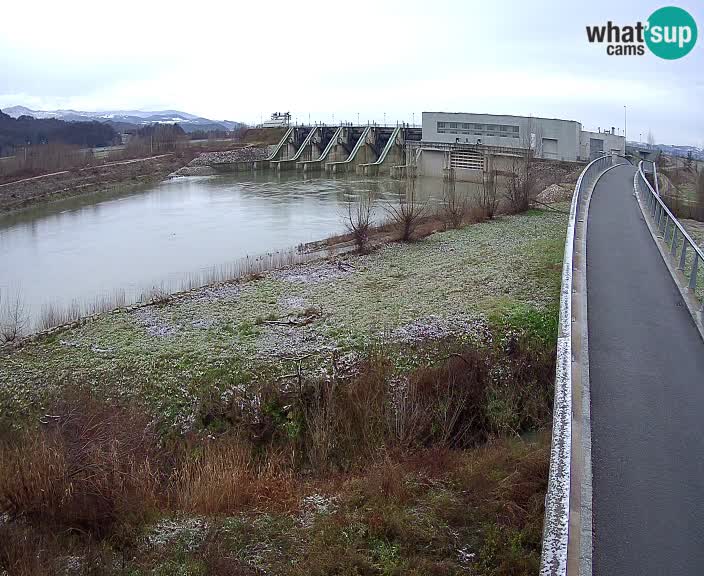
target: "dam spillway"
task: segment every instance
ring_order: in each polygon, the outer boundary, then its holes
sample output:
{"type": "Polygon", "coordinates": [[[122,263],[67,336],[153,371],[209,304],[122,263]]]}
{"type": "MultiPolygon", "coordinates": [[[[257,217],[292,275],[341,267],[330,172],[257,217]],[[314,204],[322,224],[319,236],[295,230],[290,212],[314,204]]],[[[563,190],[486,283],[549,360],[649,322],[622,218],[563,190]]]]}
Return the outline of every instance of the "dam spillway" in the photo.
{"type": "Polygon", "coordinates": [[[305,173],[323,172],[331,174],[353,173],[372,176],[392,173],[392,168],[407,164],[408,148],[419,143],[422,137],[421,128],[402,125],[392,126],[366,125],[342,125],[338,126],[318,125],[289,126],[280,141],[272,147],[268,156],[262,160],[239,162],[230,171],[260,170],[287,171],[297,171],[305,173]]]}

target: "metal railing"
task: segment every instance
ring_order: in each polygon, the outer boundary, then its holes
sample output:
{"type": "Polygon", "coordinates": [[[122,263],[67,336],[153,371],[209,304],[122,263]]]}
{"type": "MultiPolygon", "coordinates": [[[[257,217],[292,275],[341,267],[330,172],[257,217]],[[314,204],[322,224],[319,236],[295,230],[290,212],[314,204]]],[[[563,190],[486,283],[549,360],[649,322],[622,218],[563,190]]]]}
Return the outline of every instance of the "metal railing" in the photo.
{"type": "Polygon", "coordinates": [[[592,187],[600,175],[614,164],[614,157],[606,155],[594,160],[584,168],[577,182],[571,206],[565,245],[563,265],[556,366],[556,375],[553,414],[553,428],[548,488],[545,501],[545,518],[540,572],[541,576],[567,576],[567,566],[570,502],[572,453],[572,367],[573,357],[579,362],[580,348],[576,344],[573,351],[573,337],[572,332],[573,312],[572,308],[575,235],[577,224],[586,219],[587,200],[592,187]]]}
{"type": "MultiPolygon", "coordinates": [[[[684,276],[690,290],[699,300],[704,300],[696,294],[701,269],[704,262],[704,252],[690,236],[680,222],[671,212],[657,192],[646,178],[646,163],[642,160],[634,177],[634,187],[641,200],[643,207],[650,216],[657,233],[661,234],[666,248],[672,260],[677,264],[677,268],[684,276]]],[[[700,317],[704,315],[704,303],[699,310],[700,317]]],[[[657,178],[656,170],[653,163],[653,175],[657,178]]]]}
{"type": "Polygon", "coordinates": [[[646,160],[641,160],[639,165],[639,169],[642,163],[644,176],[647,173],[652,174],[653,178],[654,186],[654,191],[658,197],[660,195],[658,177],[657,170],[657,166],[654,161],[646,160]]]}

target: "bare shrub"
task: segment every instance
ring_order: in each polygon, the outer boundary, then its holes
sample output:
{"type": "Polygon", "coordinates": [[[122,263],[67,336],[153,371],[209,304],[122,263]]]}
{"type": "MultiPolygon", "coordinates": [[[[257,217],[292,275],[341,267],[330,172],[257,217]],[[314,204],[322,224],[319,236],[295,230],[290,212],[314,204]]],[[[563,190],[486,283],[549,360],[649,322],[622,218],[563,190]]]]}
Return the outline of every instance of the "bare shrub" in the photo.
{"type": "Polygon", "coordinates": [[[517,156],[513,157],[508,171],[505,192],[505,197],[508,202],[510,211],[515,214],[529,210],[531,196],[535,191],[537,181],[536,156],[540,156],[542,149],[542,134],[539,125],[532,118],[527,121],[525,129],[521,128],[520,149],[517,156]]]}
{"type": "Polygon", "coordinates": [[[398,230],[399,239],[405,242],[413,240],[416,229],[421,222],[426,212],[428,204],[427,202],[419,202],[416,196],[416,178],[407,178],[402,182],[397,204],[388,204],[385,209],[393,226],[398,230]]]}
{"type": "Polygon", "coordinates": [[[24,335],[28,322],[28,318],[22,297],[18,294],[14,299],[3,302],[2,295],[0,292],[0,344],[14,342],[18,340],[24,335]]]}
{"type": "Polygon", "coordinates": [[[25,525],[6,523],[0,523],[0,573],[15,576],[50,576],[56,573],[56,558],[60,552],[56,549],[54,539],[25,525]]]}
{"type": "Polygon", "coordinates": [[[403,401],[398,404],[395,427],[401,441],[405,446],[415,445],[452,447],[467,446],[484,437],[486,429],[483,407],[486,395],[488,367],[483,356],[477,350],[467,349],[461,354],[453,354],[445,362],[433,367],[421,368],[414,372],[408,382],[403,401]]]}
{"type": "MultiPolygon", "coordinates": [[[[346,469],[354,464],[369,458],[384,444],[387,430],[388,393],[392,366],[387,357],[379,351],[373,351],[362,364],[354,377],[342,379],[336,378],[304,382],[295,403],[300,407],[301,433],[300,448],[305,454],[305,459],[317,472],[338,468],[346,469]]],[[[295,420],[299,417],[293,415],[288,418],[295,420]]]]}
{"type": "Polygon", "coordinates": [[[530,195],[532,191],[535,180],[532,170],[532,153],[529,151],[524,153],[521,157],[513,159],[510,166],[507,177],[505,191],[505,196],[511,212],[516,213],[524,212],[529,209],[530,201],[530,195]]]}
{"type": "Polygon", "coordinates": [[[362,253],[366,252],[369,239],[369,233],[371,224],[374,201],[371,195],[360,195],[356,202],[348,204],[347,214],[344,219],[344,223],[347,230],[352,236],[358,251],[362,253]]]}
{"type": "Polygon", "coordinates": [[[328,381],[321,380],[312,384],[308,393],[307,401],[302,403],[302,410],[304,418],[306,435],[306,449],[308,460],[313,469],[323,471],[330,467],[337,439],[336,421],[338,416],[337,380],[328,381]]]}
{"type": "Polygon", "coordinates": [[[192,513],[209,514],[230,513],[239,509],[253,500],[255,493],[255,476],[252,469],[252,457],[250,448],[243,442],[233,437],[227,437],[207,444],[199,450],[185,458],[175,475],[175,483],[173,489],[174,498],[178,508],[192,513]]]}
{"type": "Polygon", "coordinates": [[[468,200],[466,196],[458,196],[456,189],[455,172],[451,167],[443,177],[443,196],[442,215],[446,225],[453,228],[458,228],[462,226],[468,211],[468,200]]]}
{"type": "Polygon", "coordinates": [[[57,526],[103,536],[117,523],[137,522],[157,506],[159,487],[162,477],[157,437],[146,416],[134,408],[111,406],[97,401],[84,394],[78,394],[56,405],[40,430],[28,430],[16,441],[0,445],[0,511],[13,518],[20,517],[41,525],[57,526]]]}
{"type": "Polygon", "coordinates": [[[163,304],[168,302],[171,298],[169,292],[162,286],[153,286],[151,289],[143,293],[140,298],[141,301],[151,304],[163,304]]]}
{"type": "Polygon", "coordinates": [[[39,321],[39,327],[44,330],[63,325],[79,320],[83,316],[80,305],[76,302],[72,302],[72,304],[64,308],[52,303],[47,303],[42,305],[39,321]]]}
{"type": "Polygon", "coordinates": [[[480,186],[479,205],[483,212],[485,217],[492,220],[497,212],[499,200],[497,192],[497,176],[494,170],[484,171],[482,175],[482,181],[480,186]]]}
{"type": "Polygon", "coordinates": [[[389,407],[388,392],[391,381],[393,365],[387,356],[380,350],[374,350],[360,367],[357,375],[351,380],[338,388],[340,396],[336,413],[339,433],[338,444],[341,449],[340,457],[343,465],[353,463],[357,460],[368,457],[385,444],[389,407]]]}

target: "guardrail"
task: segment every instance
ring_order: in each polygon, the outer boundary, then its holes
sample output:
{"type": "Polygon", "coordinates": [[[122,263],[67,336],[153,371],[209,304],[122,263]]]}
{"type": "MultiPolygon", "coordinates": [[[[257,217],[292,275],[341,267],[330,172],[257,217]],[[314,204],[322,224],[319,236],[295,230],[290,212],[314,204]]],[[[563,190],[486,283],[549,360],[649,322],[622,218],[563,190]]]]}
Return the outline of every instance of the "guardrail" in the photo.
{"type": "Polygon", "coordinates": [[[639,164],[639,169],[642,163],[644,176],[646,172],[653,174],[653,181],[655,186],[654,191],[657,196],[660,196],[658,177],[657,170],[657,166],[654,161],[646,160],[641,160],[639,164]]]}
{"type": "MultiPolygon", "coordinates": [[[[573,362],[580,362],[581,346],[577,345],[581,334],[577,334],[573,344],[573,282],[575,243],[575,234],[577,226],[586,220],[586,208],[592,186],[603,172],[614,164],[614,158],[609,154],[594,160],[584,168],[577,182],[571,205],[564,254],[558,335],[553,416],[553,428],[548,488],[545,501],[545,515],[540,572],[541,576],[567,576],[570,514],[570,493],[572,484],[576,479],[581,485],[581,479],[571,478],[572,459],[573,381],[573,362]]],[[[586,325],[581,329],[586,332],[586,325]]]]}
{"type": "MultiPolygon", "coordinates": [[[[704,263],[704,252],[690,236],[679,221],[668,208],[658,193],[646,178],[644,161],[641,161],[634,177],[634,188],[640,197],[644,207],[649,213],[657,232],[662,235],[663,240],[671,258],[676,262],[677,268],[684,276],[690,290],[697,299],[696,291],[701,264],[704,263]]],[[[699,310],[700,320],[704,315],[704,302],[699,310]]],[[[654,173],[656,179],[658,174],[654,173]]]]}

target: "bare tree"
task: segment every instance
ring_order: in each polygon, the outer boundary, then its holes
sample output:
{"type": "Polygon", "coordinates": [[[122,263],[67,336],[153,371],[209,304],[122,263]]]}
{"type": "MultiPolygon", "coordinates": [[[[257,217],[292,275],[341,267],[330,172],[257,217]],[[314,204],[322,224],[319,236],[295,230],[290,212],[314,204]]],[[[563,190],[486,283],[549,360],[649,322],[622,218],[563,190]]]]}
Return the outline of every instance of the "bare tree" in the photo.
{"type": "Polygon", "coordinates": [[[517,155],[512,158],[507,177],[505,196],[512,212],[517,213],[525,211],[529,208],[531,195],[534,191],[537,179],[536,170],[536,156],[542,148],[542,135],[540,129],[531,117],[521,135],[521,146],[517,155]]]}
{"type": "Polygon", "coordinates": [[[513,213],[519,213],[528,210],[530,203],[530,198],[536,184],[536,177],[534,169],[532,151],[528,151],[519,157],[513,158],[507,177],[505,192],[505,196],[513,213]]]}
{"type": "Polygon", "coordinates": [[[443,176],[443,203],[442,210],[445,222],[449,226],[453,228],[459,228],[463,223],[468,210],[468,202],[466,196],[458,196],[456,189],[455,172],[453,168],[449,168],[443,176]]]}
{"type": "Polygon", "coordinates": [[[344,223],[347,230],[353,237],[357,249],[360,253],[364,253],[367,248],[369,237],[369,231],[371,223],[374,201],[371,194],[359,196],[356,202],[349,203],[347,208],[347,213],[344,218],[344,223]]]}
{"type": "Polygon", "coordinates": [[[490,162],[487,170],[483,172],[480,190],[479,204],[484,216],[489,219],[493,219],[497,211],[499,199],[497,193],[497,179],[496,172],[490,162]]]}
{"type": "Polygon", "coordinates": [[[5,343],[13,342],[21,338],[24,334],[27,323],[27,317],[23,301],[19,293],[13,301],[7,300],[3,305],[0,293],[0,344],[5,343]]]}
{"type": "Polygon", "coordinates": [[[422,218],[425,214],[427,207],[427,202],[418,202],[416,196],[416,178],[406,178],[400,186],[405,187],[405,192],[401,190],[398,197],[398,204],[389,204],[385,208],[389,217],[390,221],[396,225],[399,231],[399,239],[403,241],[409,241],[413,239],[415,231],[422,218]]]}

